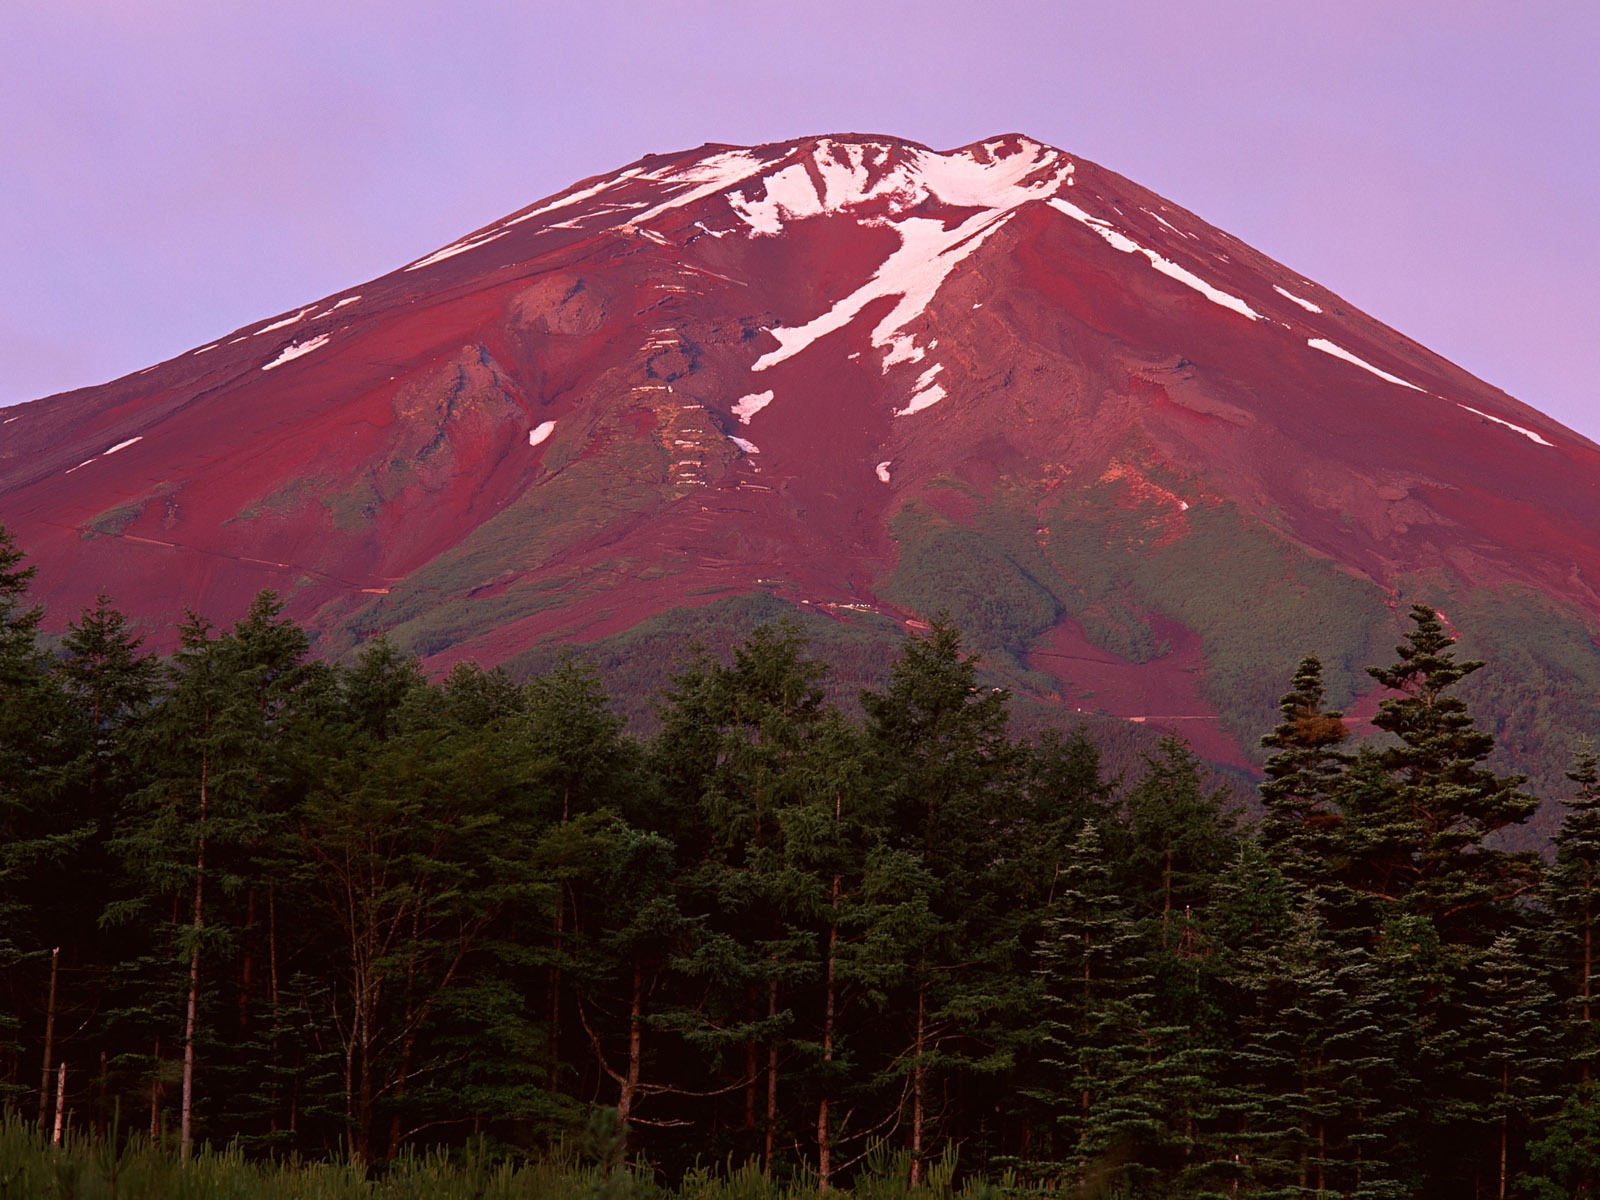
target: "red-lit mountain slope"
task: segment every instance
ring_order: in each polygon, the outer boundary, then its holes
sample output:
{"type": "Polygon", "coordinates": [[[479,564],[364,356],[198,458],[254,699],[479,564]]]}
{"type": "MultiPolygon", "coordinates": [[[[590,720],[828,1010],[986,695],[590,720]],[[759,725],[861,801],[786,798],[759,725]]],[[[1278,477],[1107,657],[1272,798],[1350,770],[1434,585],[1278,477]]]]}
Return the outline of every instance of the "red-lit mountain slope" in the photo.
{"type": "Polygon", "coordinates": [[[1020,692],[1183,730],[1218,759],[1246,753],[1301,652],[1323,653],[1338,693],[1361,691],[1363,663],[1387,660],[1405,604],[1429,596],[1473,644],[1520,664],[1487,694],[1504,738],[1540,740],[1525,702],[1563,703],[1563,730],[1591,720],[1600,573],[1600,449],[1191,214],[1110,171],[1015,134],[943,153],[890,137],[841,135],[752,148],[709,145],[587,180],[378,279],[246,328],[132,377],[10,409],[0,427],[0,517],[39,568],[36,590],[58,628],[101,590],[156,629],[189,607],[228,622],[258,589],[275,588],[336,654],[377,629],[441,665],[462,657],[499,662],[543,643],[613,637],[648,617],[757,592],[878,631],[948,606],[1020,692]]]}

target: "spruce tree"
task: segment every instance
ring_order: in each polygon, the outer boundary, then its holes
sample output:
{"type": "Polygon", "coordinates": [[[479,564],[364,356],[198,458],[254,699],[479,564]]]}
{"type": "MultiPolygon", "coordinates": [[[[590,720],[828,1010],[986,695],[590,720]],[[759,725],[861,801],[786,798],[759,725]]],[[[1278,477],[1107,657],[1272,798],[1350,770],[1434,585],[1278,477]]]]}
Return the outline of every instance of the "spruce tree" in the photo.
{"type": "Polygon", "coordinates": [[[1546,949],[1553,967],[1557,994],[1566,1008],[1559,1026],[1564,1060],[1571,1065],[1571,1083],[1592,1083],[1600,1071],[1600,758],[1592,746],[1585,746],[1567,777],[1576,788],[1564,801],[1565,815],[1554,837],[1555,858],[1545,877],[1541,897],[1548,915],[1546,949]]]}
{"type": "Polygon", "coordinates": [[[1334,799],[1349,758],[1341,748],[1349,735],[1340,711],[1326,709],[1321,662],[1314,656],[1306,656],[1298,666],[1289,691],[1280,701],[1281,722],[1260,741],[1270,751],[1259,790],[1265,811],[1260,823],[1260,838],[1276,864],[1290,878],[1305,886],[1324,881],[1327,874],[1331,829],[1340,820],[1334,799]]]}
{"type": "Polygon", "coordinates": [[[1525,820],[1537,809],[1537,799],[1522,790],[1523,775],[1501,775],[1483,765],[1495,746],[1491,735],[1478,729],[1465,703],[1452,689],[1485,663],[1454,658],[1454,642],[1434,608],[1419,603],[1410,610],[1414,628],[1396,649],[1397,661],[1387,668],[1368,667],[1370,675],[1399,695],[1382,700],[1373,724],[1395,738],[1377,757],[1388,777],[1393,805],[1411,821],[1414,844],[1387,846],[1394,872],[1384,883],[1394,897],[1403,895],[1405,911],[1435,918],[1447,940],[1486,944],[1492,940],[1510,903],[1531,890],[1537,875],[1536,855],[1493,848],[1485,839],[1525,820]]]}

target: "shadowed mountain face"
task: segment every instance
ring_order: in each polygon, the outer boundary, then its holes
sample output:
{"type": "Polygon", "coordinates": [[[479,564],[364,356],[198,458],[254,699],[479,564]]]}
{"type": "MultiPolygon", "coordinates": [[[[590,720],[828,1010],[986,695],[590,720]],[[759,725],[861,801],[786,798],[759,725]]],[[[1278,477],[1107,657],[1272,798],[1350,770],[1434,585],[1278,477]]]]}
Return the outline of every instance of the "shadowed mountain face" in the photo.
{"type": "Polygon", "coordinates": [[[164,632],[186,607],[228,622],[260,588],[275,589],[335,654],[379,630],[435,663],[519,660],[553,642],[614,641],[647,619],[754,594],[871,640],[948,607],[1001,678],[1031,698],[1181,730],[1216,760],[1245,762],[1300,654],[1321,653],[1337,700],[1371,706],[1361,665],[1388,660],[1404,606],[1426,597],[1460,629],[1466,649],[1516,661],[1483,695],[1519,754],[1556,761],[1519,705],[1539,699],[1564,732],[1593,724],[1600,595],[1600,449],[1175,205],[1096,165],[1014,134],[944,153],[889,137],[843,135],[751,148],[719,146],[647,158],[511,215],[384,277],[249,327],[131,377],[10,409],[0,427],[0,517],[40,569],[35,588],[58,628],[103,589],[126,611],[164,632]]]}

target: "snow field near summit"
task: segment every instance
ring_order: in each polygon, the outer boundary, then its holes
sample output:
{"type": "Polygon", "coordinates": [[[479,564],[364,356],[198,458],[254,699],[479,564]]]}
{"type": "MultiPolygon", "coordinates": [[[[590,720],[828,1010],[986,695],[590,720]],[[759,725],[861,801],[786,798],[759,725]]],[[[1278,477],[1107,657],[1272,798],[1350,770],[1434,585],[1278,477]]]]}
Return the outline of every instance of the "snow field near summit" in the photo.
{"type": "Polygon", "coordinates": [[[987,162],[964,152],[945,154],[915,149],[906,160],[885,171],[881,166],[891,147],[876,143],[846,143],[823,139],[805,161],[793,162],[760,178],[765,193],[758,199],[746,196],[753,187],[730,194],[728,203],[750,228],[750,236],[773,236],[782,232],[785,219],[801,219],[841,211],[873,199],[887,198],[895,216],[933,198],[950,206],[1003,209],[1056,191],[1075,169],[1065,155],[1034,143],[1025,143],[1025,149],[987,162]]]}
{"type": "Polygon", "coordinates": [[[1421,392],[1423,389],[1412,383],[1382,370],[1335,343],[1323,338],[1312,338],[1306,343],[1311,347],[1359,367],[1380,378],[1397,385],[1421,392]]]}
{"type": "Polygon", "coordinates": [[[546,441],[554,431],[557,423],[553,420],[547,420],[528,432],[528,439],[530,447],[539,445],[546,441]]]}
{"type": "Polygon", "coordinates": [[[878,350],[896,346],[896,361],[916,361],[909,347],[903,349],[895,343],[895,335],[924,311],[953,269],[1009,219],[1010,211],[982,210],[949,231],[940,220],[931,218],[908,218],[890,224],[901,237],[901,246],[888,257],[865,284],[811,321],[799,326],[774,328],[769,331],[780,343],[780,347],[762,356],[752,365],[752,370],[765,370],[800,352],[825,335],[847,326],[872,300],[897,295],[900,300],[872,331],[871,344],[878,350]]]}

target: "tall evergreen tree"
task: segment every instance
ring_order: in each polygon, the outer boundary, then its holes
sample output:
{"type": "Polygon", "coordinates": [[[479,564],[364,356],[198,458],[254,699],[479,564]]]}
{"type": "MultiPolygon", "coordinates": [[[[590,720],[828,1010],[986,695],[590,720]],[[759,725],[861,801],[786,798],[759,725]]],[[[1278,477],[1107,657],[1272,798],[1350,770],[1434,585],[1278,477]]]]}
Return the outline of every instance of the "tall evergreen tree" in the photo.
{"type": "Polygon", "coordinates": [[[1566,812],[1554,838],[1555,858],[1545,877],[1541,897],[1550,918],[1546,925],[1546,946],[1553,965],[1557,992],[1566,1010],[1559,1025],[1563,1055],[1575,1074],[1572,1083],[1592,1083],[1600,1071],[1600,757],[1591,746],[1585,746],[1567,776],[1576,789],[1563,801],[1566,812]]]}
{"type": "Polygon", "coordinates": [[[1280,701],[1281,721],[1261,742],[1270,752],[1264,766],[1265,778],[1259,788],[1264,808],[1259,837],[1277,865],[1286,875],[1304,885],[1323,880],[1327,875],[1331,829],[1340,820],[1334,798],[1349,758],[1341,749],[1349,734],[1340,711],[1326,709],[1321,662],[1314,656],[1307,656],[1298,665],[1289,690],[1280,701]]]}
{"type": "Polygon", "coordinates": [[[1399,695],[1382,700],[1373,724],[1396,739],[1377,756],[1388,777],[1393,805],[1410,825],[1408,843],[1387,847],[1393,872],[1384,884],[1392,896],[1403,895],[1405,910],[1434,917],[1446,939],[1488,944],[1500,926],[1495,914],[1532,888],[1537,872],[1536,855],[1493,848],[1485,839],[1525,820],[1537,809],[1537,799],[1520,789],[1525,777],[1500,775],[1483,765],[1495,746],[1491,735],[1478,729],[1465,703],[1452,689],[1485,664],[1477,660],[1457,660],[1451,650],[1455,643],[1434,608],[1417,603],[1410,612],[1414,628],[1397,648],[1395,664],[1367,669],[1373,677],[1399,695]]]}

